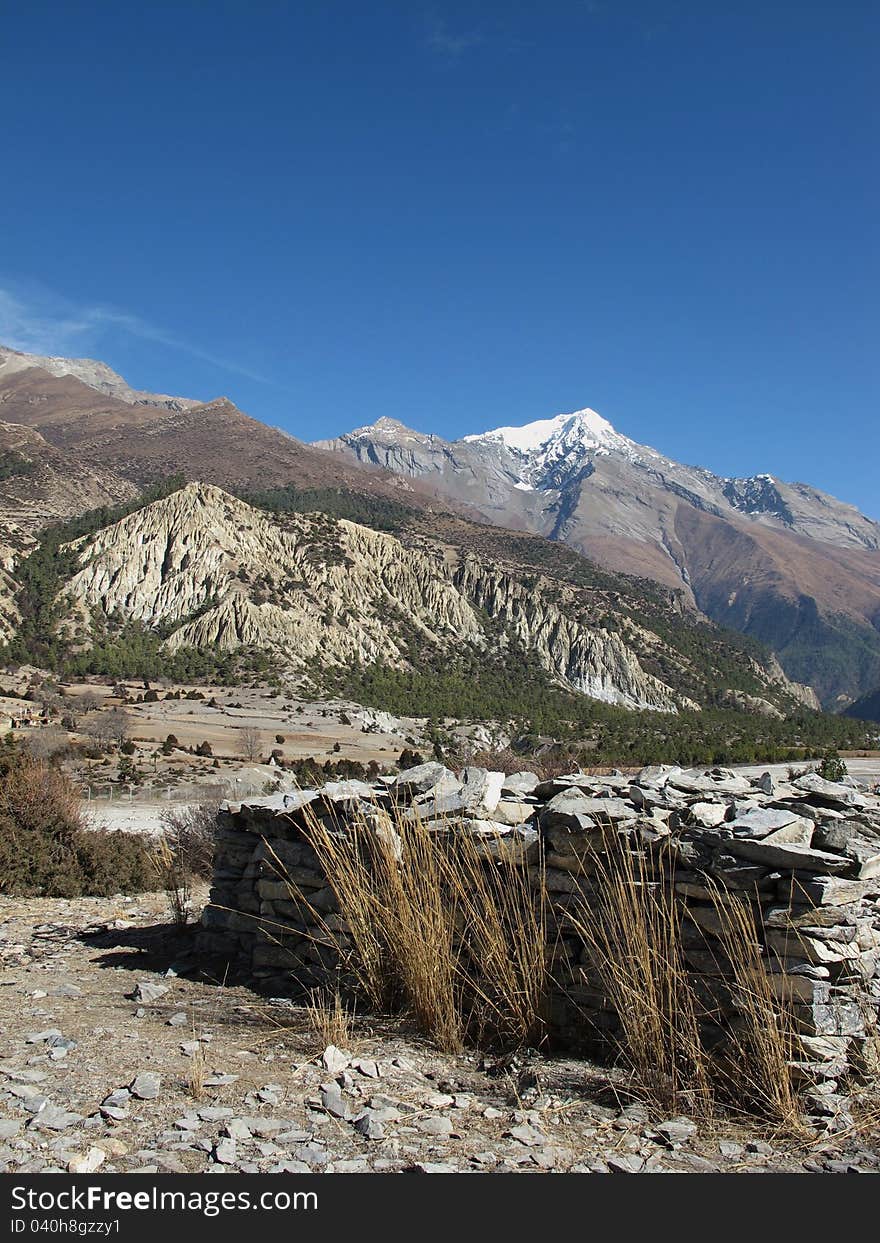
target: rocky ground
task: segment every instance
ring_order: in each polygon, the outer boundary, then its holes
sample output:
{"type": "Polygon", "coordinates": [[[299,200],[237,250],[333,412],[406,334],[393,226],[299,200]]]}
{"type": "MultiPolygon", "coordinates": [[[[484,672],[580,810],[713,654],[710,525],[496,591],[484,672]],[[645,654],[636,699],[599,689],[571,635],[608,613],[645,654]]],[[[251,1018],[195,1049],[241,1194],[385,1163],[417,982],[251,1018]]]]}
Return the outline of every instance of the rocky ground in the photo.
{"type": "Polygon", "coordinates": [[[304,1172],[386,1171],[633,1172],[751,1171],[874,1172],[880,1168],[880,1131],[861,1120],[857,1131],[798,1140],[725,1119],[699,1130],[690,1119],[657,1116],[627,1095],[622,1079],[580,1060],[544,1059],[533,1053],[498,1062],[476,1054],[440,1055],[396,1026],[356,1021],[341,1050],[327,1042],[306,1010],[217,979],[194,954],[192,934],[173,931],[162,894],[130,899],[3,899],[0,949],[0,1170],[7,1172],[304,1172]]]}

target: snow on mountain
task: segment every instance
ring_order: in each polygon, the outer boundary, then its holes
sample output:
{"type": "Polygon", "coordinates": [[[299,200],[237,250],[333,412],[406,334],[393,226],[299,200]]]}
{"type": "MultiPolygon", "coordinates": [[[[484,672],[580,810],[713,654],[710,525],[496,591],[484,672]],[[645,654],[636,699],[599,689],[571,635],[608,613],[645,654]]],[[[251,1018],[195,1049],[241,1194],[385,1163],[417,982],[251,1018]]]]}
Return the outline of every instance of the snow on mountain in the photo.
{"type": "Polygon", "coordinates": [[[578,411],[532,422],[519,427],[511,426],[501,427],[484,433],[468,435],[462,438],[467,443],[499,440],[511,449],[527,454],[555,445],[578,443],[598,445],[616,445],[626,439],[618,434],[610,423],[594,410],[587,408],[578,411]]]}

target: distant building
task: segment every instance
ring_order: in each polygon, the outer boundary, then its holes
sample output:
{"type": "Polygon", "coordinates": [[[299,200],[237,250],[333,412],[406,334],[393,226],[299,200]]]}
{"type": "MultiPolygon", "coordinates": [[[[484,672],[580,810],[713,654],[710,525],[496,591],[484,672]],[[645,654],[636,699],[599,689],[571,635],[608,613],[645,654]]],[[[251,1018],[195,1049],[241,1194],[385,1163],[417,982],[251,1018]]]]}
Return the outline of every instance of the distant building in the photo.
{"type": "Polygon", "coordinates": [[[0,730],[7,733],[9,729],[35,726],[40,723],[42,711],[41,706],[33,701],[4,696],[0,696],[0,730]],[[3,721],[9,719],[9,724],[4,726],[3,721]]]}

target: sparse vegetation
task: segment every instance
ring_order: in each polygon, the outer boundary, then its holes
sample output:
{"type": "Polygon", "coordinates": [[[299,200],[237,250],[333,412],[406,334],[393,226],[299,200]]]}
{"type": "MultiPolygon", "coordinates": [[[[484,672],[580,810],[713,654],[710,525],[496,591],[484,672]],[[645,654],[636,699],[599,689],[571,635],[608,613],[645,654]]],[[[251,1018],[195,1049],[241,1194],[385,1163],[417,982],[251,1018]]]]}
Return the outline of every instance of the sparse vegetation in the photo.
{"type": "Polygon", "coordinates": [[[73,897],[83,895],[107,895],[119,892],[135,893],[156,888],[150,855],[141,838],[131,834],[90,830],[85,822],[77,792],[68,777],[57,768],[24,753],[7,740],[0,753],[0,891],[8,895],[73,897]]]}
{"type": "Polygon", "coordinates": [[[823,758],[816,770],[819,776],[826,780],[834,782],[842,781],[847,775],[848,770],[845,762],[834,752],[829,752],[823,758]]]}
{"type": "Polygon", "coordinates": [[[531,655],[511,650],[502,663],[477,655],[444,661],[442,668],[400,669],[378,664],[352,667],[327,676],[332,693],[394,714],[502,723],[522,736],[522,755],[529,753],[528,739],[552,739],[567,747],[572,757],[587,765],[674,763],[686,765],[797,761],[822,755],[830,748],[845,750],[870,746],[870,732],[864,722],[804,710],[780,719],[751,713],[708,708],[700,712],[665,713],[627,710],[558,688],[531,655]]]}
{"type": "Polygon", "coordinates": [[[339,990],[316,989],[310,995],[306,1005],[306,1012],[311,1026],[322,1048],[332,1045],[338,1048],[349,1048],[352,1041],[354,1012],[346,1004],[339,990]]]}

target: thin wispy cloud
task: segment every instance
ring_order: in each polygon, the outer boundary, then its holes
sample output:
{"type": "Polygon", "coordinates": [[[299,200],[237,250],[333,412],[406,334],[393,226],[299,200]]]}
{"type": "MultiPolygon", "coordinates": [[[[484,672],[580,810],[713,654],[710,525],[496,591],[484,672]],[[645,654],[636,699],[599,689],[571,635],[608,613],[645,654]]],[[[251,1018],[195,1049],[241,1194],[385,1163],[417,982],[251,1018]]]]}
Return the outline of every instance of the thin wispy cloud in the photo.
{"type": "Polygon", "coordinates": [[[0,284],[0,343],[23,352],[67,357],[89,355],[100,352],[101,346],[120,335],[155,343],[180,352],[229,373],[240,375],[258,383],[272,385],[274,381],[237,361],[222,357],[134,314],[107,305],[75,306],[50,291],[30,289],[23,291],[9,284],[0,284]]]}
{"type": "Polygon", "coordinates": [[[448,61],[455,61],[484,43],[484,37],[478,30],[454,30],[447,20],[436,12],[430,12],[424,17],[424,43],[438,58],[448,61]]]}

